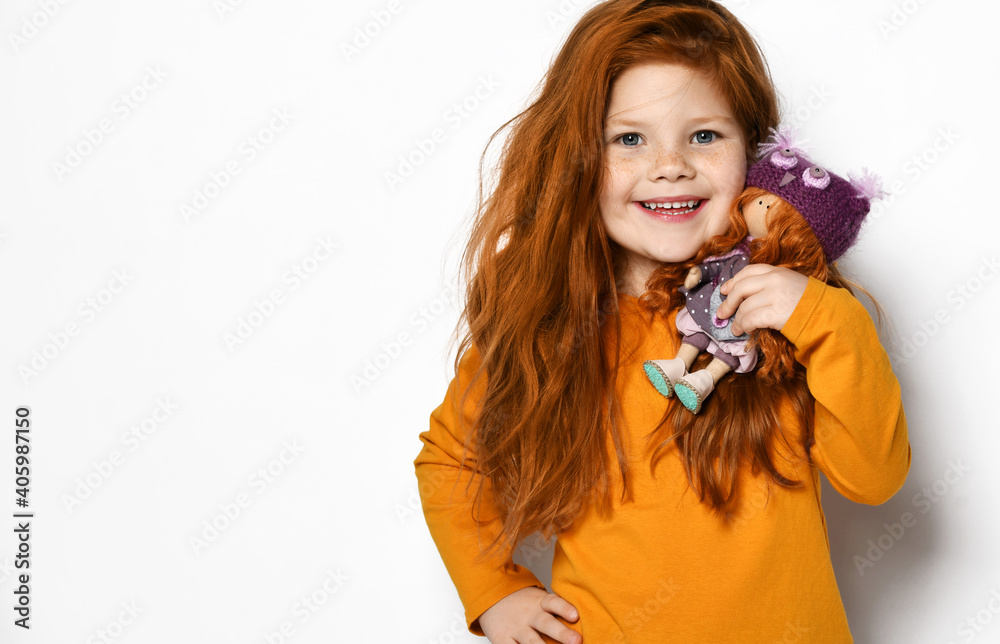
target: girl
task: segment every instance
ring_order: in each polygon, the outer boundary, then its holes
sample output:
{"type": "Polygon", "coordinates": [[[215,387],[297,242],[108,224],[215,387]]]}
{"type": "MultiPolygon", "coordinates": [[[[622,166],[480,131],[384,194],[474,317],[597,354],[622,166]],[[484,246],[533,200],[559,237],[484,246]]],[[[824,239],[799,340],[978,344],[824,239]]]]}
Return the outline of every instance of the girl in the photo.
{"type": "Polygon", "coordinates": [[[775,91],[757,46],[738,20],[714,1],[609,0],[584,14],[551,66],[538,98],[512,122],[493,191],[483,198],[464,259],[468,288],[463,320],[468,323],[444,402],[433,411],[415,465],[427,524],[465,608],[468,629],[496,644],[554,642],[567,644],[788,641],[852,642],[832,568],[819,494],[819,470],[845,496],[861,503],[881,504],[900,488],[910,465],[910,452],[898,383],[865,309],[848,291],[782,267],[754,264],[730,279],[726,305],[742,330],[773,329],[793,343],[809,388],[805,399],[780,391],[767,401],[779,426],[766,431],[784,436],[753,453],[721,451],[718,462],[739,465],[730,496],[712,497],[706,490],[727,489],[697,444],[709,435],[674,441],[671,419],[679,406],[650,387],[642,368],[643,358],[677,352],[673,315],[656,315],[642,298],[654,269],[676,265],[686,272],[701,246],[727,229],[730,205],[743,188],[747,164],[778,117],[775,91]],[[550,594],[530,572],[510,560],[515,544],[535,532],[556,537],[550,594]]]}

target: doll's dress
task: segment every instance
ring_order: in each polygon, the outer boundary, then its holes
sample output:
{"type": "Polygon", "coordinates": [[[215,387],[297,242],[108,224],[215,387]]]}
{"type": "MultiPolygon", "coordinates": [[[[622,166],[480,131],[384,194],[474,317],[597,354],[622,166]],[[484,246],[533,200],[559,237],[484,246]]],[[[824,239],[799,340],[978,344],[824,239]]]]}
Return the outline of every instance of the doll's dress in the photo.
{"type": "MultiPolygon", "coordinates": [[[[675,325],[683,336],[681,342],[711,353],[739,374],[750,371],[756,366],[757,352],[747,350],[748,333],[735,336],[731,330],[731,317],[721,321],[716,315],[718,308],[726,298],[721,292],[721,285],[749,264],[749,241],[753,238],[747,237],[731,251],[722,255],[708,257],[698,266],[701,270],[701,280],[692,290],[682,285],[679,290],[685,297],[685,307],[677,312],[675,325]]],[[[647,360],[643,364],[644,372],[657,391],[669,398],[674,392],[675,383],[688,375],[684,361],[676,358],[647,360]]],[[[703,374],[694,379],[698,384],[691,382],[682,398],[682,403],[691,410],[700,409],[701,402],[710,392],[715,381],[706,382],[703,374]]]]}

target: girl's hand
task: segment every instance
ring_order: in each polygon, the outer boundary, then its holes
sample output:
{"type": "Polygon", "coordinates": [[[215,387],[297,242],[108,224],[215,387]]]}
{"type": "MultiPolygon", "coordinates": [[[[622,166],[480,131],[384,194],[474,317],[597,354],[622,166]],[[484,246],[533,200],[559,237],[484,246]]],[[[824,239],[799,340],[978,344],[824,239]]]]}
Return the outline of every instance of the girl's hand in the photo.
{"type": "Polygon", "coordinates": [[[734,315],[731,326],[732,333],[736,335],[762,328],[781,329],[790,317],[805,290],[808,283],[808,277],[791,269],[763,264],[750,264],[742,269],[730,280],[721,286],[720,292],[728,297],[720,306],[716,314],[722,320],[734,315]]]}
{"type": "Polygon", "coordinates": [[[537,587],[526,587],[506,596],[483,613],[479,618],[479,624],[491,644],[542,644],[543,640],[538,633],[543,633],[563,644],[582,644],[582,636],[558,621],[553,615],[557,614],[571,622],[575,622],[579,616],[575,608],[564,599],[537,587]]]}

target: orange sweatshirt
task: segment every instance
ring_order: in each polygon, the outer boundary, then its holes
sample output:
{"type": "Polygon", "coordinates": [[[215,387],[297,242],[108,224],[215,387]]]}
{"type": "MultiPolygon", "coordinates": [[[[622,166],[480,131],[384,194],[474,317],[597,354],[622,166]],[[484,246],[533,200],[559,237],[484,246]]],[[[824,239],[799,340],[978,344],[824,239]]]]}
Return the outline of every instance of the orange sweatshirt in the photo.
{"type": "MultiPolygon", "coordinates": [[[[821,508],[819,470],[839,493],[856,502],[878,505],[892,497],[904,483],[912,459],[899,385],[867,311],[849,292],[812,279],[781,333],[794,344],[796,359],[806,367],[808,387],[815,398],[815,443],[810,450],[813,466],[806,460],[802,429],[790,414],[782,413],[784,430],[794,451],[776,444],[774,463],[784,475],[804,482],[804,487],[793,491],[771,484],[769,500],[764,479],[744,472],[739,478],[744,500],[736,521],[725,528],[689,487],[676,447],[671,447],[651,478],[644,436],[657,424],[668,404],[680,404],[659,394],[643,374],[643,360],[674,357],[679,343],[672,316],[650,320],[634,296],[618,294],[622,323],[622,358],[619,385],[635,501],[620,504],[620,471],[611,461],[616,513],[610,520],[601,519],[592,507],[557,537],[552,568],[552,590],[578,608],[579,620],[566,625],[583,635],[584,644],[628,644],[795,642],[849,643],[853,642],[832,567],[824,514],[821,508]]],[[[460,469],[464,436],[456,434],[457,395],[470,379],[479,357],[474,348],[465,355],[441,405],[431,413],[429,429],[421,434],[422,448],[414,463],[426,522],[465,608],[468,630],[482,636],[477,618],[500,599],[524,586],[544,587],[528,569],[512,564],[506,572],[493,570],[497,562],[475,563],[474,558],[500,528],[496,521],[478,529],[467,506],[475,491],[477,479],[465,491],[472,472],[460,469]]],[[[470,400],[465,410],[467,427],[475,402],[470,400]]]]}

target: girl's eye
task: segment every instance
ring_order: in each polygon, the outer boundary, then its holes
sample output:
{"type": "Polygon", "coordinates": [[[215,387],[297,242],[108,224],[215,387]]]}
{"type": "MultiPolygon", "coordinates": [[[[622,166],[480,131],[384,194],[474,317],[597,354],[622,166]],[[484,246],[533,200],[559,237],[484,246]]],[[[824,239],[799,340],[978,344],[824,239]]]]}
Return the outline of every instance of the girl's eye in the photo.
{"type": "Polygon", "coordinates": [[[707,144],[713,142],[717,136],[715,132],[709,131],[699,131],[694,135],[693,140],[695,143],[702,144],[707,144]]]}
{"type": "Polygon", "coordinates": [[[626,133],[617,138],[627,147],[633,147],[639,145],[641,142],[641,136],[636,133],[626,133]]]}

